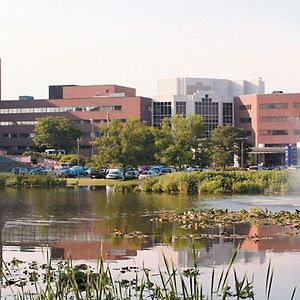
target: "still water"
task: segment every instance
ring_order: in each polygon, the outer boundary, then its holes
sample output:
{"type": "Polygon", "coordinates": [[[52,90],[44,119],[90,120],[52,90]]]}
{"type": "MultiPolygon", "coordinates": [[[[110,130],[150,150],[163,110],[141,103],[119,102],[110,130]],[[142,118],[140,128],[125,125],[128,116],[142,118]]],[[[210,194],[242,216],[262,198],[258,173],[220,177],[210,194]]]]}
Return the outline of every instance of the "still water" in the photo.
{"type": "MultiPolygon", "coordinates": [[[[249,209],[257,207],[274,211],[300,209],[300,195],[278,196],[237,196],[218,198],[205,198],[198,196],[170,195],[166,194],[146,194],[142,193],[126,194],[114,193],[109,189],[78,188],[80,189],[26,190],[13,189],[0,192],[0,258],[7,262],[16,257],[28,262],[34,260],[41,263],[45,262],[45,253],[53,260],[71,257],[75,261],[94,262],[101,256],[114,268],[131,265],[144,266],[152,270],[164,269],[163,254],[177,266],[184,268],[193,266],[193,256],[190,239],[186,237],[191,233],[176,224],[152,223],[151,218],[164,210],[176,212],[193,209],[216,208],[235,210],[244,208],[249,209]],[[142,238],[115,237],[118,231],[128,234],[138,230],[146,236],[142,238]]],[[[234,265],[241,278],[246,271],[250,279],[254,274],[255,299],[264,299],[264,287],[268,264],[271,258],[274,274],[272,299],[289,299],[295,285],[300,289],[300,279],[298,275],[300,268],[300,236],[290,234],[289,229],[282,226],[248,225],[242,224],[225,229],[241,235],[252,235],[256,233],[261,237],[269,237],[256,242],[245,238],[233,239],[218,237],[211,239],[202,239],[195,242],[197,262],[201,269],[202,282],[209,284],[213,263],[219,271],[227,265],[236,247],[240,244],[241,248],[234,265]]],[[[220,232],[224,228],[212,228],[209,233],[220,232]]],[[[300,299],[300,291],[297,291],[295,299],[300,299]]],[[[2,296],[7,293],[2,288],[2,296]]]]}

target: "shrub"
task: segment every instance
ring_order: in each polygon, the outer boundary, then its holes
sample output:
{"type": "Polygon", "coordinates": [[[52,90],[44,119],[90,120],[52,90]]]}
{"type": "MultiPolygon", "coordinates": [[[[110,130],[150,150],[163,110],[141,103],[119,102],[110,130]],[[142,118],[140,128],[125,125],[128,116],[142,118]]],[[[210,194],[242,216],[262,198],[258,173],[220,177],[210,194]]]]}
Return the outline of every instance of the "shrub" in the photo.
{"type": "Polygon", "coordinates": [[[113,191],[116,192],[120,192],[124,193],[131,192],[134,190],[135,186],[131,184],[126,184],[125,182],[123,183],[119,183],[115,185],[114,184],[113,191]]]}
{"type": "Polygon", "coordinates": [[[234,193],[245,194],[257,194],[265,192],[263,186],[259,183],[248,181],[244,181],[242,182],[237,182],[233,183],[232,190],[234,193]]]}
{"type": "Polygon", "coordinates": [[[13,187],[47,187],[60,186],[64,186],[66,185],[66,181],[67,180],[48,175],[39,175],[41,176],[24,174],[25,175],[10,175],[6,177],[5,177],[4,181],[5,181],[4,185],[6,186],[13,187]]]}
{"type": "Polygon", "coordinates": [[[259,171],[255,172],[235,171],[210,171],[206,172],[192,172],[190,173],[178,172],[145,180],[141,185],[141,190],[147,191],[192,193],[204,193],[208,194],[219,193],[260,193],[264,192],[269,193],[282,193],[288,191],[289,183],[289,176],[288,172],[282,171],[259,171]]]}

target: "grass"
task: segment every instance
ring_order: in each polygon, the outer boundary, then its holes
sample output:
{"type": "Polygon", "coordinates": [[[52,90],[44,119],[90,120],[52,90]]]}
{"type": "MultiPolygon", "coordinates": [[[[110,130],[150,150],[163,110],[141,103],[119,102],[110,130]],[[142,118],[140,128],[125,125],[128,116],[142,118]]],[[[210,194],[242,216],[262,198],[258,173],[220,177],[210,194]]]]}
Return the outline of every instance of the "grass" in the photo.
{"type": "Polygon", "coordinates": [[[105,185],[114,186],[119,184],[130,185],[138,185],[140,181],[136,180],[129,180],[123,181],[125,180],[106,179],[98,179],[82,178],[76,179],[78,178],[67,178],[67,186],[107,186],[105,185]]]}

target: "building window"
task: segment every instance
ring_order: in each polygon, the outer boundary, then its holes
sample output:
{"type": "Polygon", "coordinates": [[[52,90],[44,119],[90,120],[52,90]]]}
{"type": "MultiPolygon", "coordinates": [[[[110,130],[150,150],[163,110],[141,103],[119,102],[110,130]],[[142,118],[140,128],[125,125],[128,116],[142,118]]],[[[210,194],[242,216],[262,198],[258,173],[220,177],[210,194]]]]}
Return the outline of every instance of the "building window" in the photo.
{"type": "Polygon", "coordinates": [[[260,109],[283,109],[288,108],[288,103],[262,103],[264,104],[260,104],[260,109]]]}
{"type": "Polygon", "coordinates": [[[300,120],[300,116],[292,116],[291,119],[292,121],[296,121],[299,122],[300,120]]]}
{"type": "Polygon", "coordinates": [[[252,131],[250,129],[249,131],[245,131],[246,136],[252,136],[252,131]]]}
{"type": "Polygon", "coordinates": [[[293,108],[300,108],[300,103],[299,102],[297,103],[293,103],[293,108]]]}
{"type": "Polygon", "coordinates": [[[233,122],[233,107],[232,103],[223,103],[223,124],[232,124],[233,122]]]}
{"type": "Polygon", "coordinates": [[[297,129],[293,131],[294,135],[300,135],[300,129],[297,129]]]}
{"type": "Polygon", "coordinates": [[[240,123],[251,123],[251,118],[247,117],[249,118],[240,118],[240,123]]]}
{"type": "Polygon", "coordinates": [[[248,105],[241,105],[239,106],[239,110],[243,111],[244,110],[250,110],[251,109],[251,105],[250,104],[248,105]]]}
{"type": "Polygon", "coordinates": [[[2,133],[1,136],[3,138],[9,138],[9,134],[7,133],[2,133]]]}
{"type": "Polygon", "coordinates": [[[204,99],[203,97],[201,102],[195,102],[195,114],[201,115],[203,117],[204,121],[207,126],[207,129],[206,136],[208,136],[210,132],[214,129],[218,127],[219,123],[219,112],[218,114],[219,108],[219,103],[217,102],[212,102],[212,99],[207,96],[206,94],[204,99]]]}
{"type": "Polygon", "coordinates": [[[156,127],[160,127],[161,123],[164,118],[170,118],[171,116],[171,102],[153,102],[153,126],[156,127]]]}
{"type": "Polygon", "coordinates": [[[20,133],[19,136],[21,138],[30,138],[30,134],[28,133],[20,133]]]}
{"type": "Polygon", "coordinates": [[[178,101],[177,103],[176,101],[176,114],[180,114],[181,115],[186,116],[186,102],[182,102],[178,101]]]}
{"type": "Polygon", "coordinates": [[[288,117],[286,116],[263,116],[265,117],[260,117],[260,121],[263,122],[284,122],[288,121],[288,117]]]}
{"type": "Polygon", "coordinates": [[[264,136],[268,136],[272,135],[270,136],[279,135],[288,135],[288,131],[286,130],[261,130],[260,133],[260,135],[264,136]]]}

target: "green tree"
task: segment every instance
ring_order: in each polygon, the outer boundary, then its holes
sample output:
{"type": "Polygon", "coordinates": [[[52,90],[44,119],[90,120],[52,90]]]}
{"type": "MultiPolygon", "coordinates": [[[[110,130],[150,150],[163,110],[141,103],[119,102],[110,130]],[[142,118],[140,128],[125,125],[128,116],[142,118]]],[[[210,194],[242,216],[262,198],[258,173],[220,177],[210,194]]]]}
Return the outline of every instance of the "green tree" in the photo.
{"type": "Polygon", "coordinates": [[[34,131],[33,143],[38,147],[42,147],[58,149],[64,149],[65,151],[69,151],[75,148],[77,138],[83,135],[82,134],[81,130],[74,126],[72,121],[64,117],[54,117],[50,116],[50,117],[41,118],[39,119],[34,131]]]}
{"type": "Polygon", "coordinates": [[[154,138],[150,127],[142,123],[137,119],[128,119],[124,125],[119,119],[113,119],[102,129],[100,137],[95,139],[94,146],[98,153],[93,158],[94,162],[98,162],[98,165],[122,166],[123,169],[130,165],[135,166],[147,163],[152,163],[154,159],[154,138]]]}
{"type": "Polygon", "coordinates": [[[199,148],[201,140],[203,139],[206,127],[201,116],[197,115],[193,115],[186,117],[179,115],[175,115],[169,119],[164,119],[161,128],[154,130],[156,150],[156,159],[160,161],[161,163],[169,165],[181,166],[185,164],[197,163],[196,161],[200,156],[198,155],[201,149],[199,148]]]}
{"type": "Polygon", "coordinates": [[[233,165],[234,159],[234,155],[238,155],[240,158],[240,149],[239,145],[240,143],[240,139],[245,137],[245,134],[243,130],[231,125],[224,125],[218,127],[213,130],[210,136],[210,146],[212,157],[213,162],[218,166],[222,167],[224,170],[227,165],[233,165]]]}

